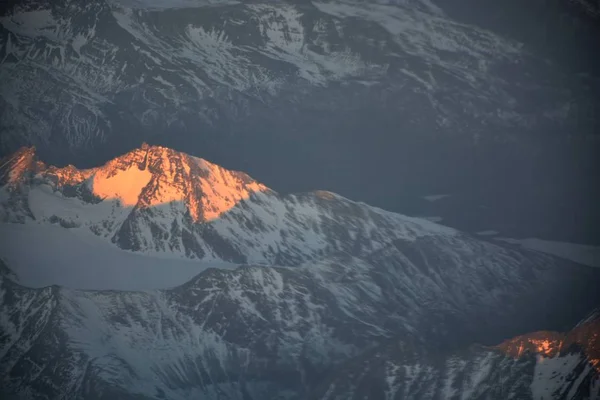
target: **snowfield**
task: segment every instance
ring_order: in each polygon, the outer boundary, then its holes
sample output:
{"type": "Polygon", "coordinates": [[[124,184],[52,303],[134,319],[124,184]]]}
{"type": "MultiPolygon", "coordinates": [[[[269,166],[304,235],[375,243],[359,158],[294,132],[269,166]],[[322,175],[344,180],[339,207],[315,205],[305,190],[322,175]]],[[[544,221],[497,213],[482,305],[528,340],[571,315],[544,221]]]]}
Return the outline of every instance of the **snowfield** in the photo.
{"type": "Polygon", "coordinates": [[[35,288],[57,285],[75,289],[98,290],[143,290],[168,288],[183,284],[208,267],[233,268],[235,264],[216,261],[212,262],[196,261],[173,257],[151,255],[119,249],[84,229],[67,229],[53,225],[31,224],[0,224],[0,256],[18,276],[20,285],[35,288]]]}

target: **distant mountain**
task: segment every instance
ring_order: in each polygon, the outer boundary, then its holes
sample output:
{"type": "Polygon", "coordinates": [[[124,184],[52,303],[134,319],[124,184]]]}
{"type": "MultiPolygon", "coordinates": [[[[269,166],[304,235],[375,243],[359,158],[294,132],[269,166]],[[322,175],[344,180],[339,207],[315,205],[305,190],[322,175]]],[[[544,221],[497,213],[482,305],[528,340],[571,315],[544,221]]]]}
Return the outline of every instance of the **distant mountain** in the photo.
{"type": "MultiPolygon", "coordinates": [[[[388,212],[326,192],[281,196],[241,172],[232,172],[200,159],[159,146],[143,146],[96,168],[84,170],[50,167],[36,158],[34,149],[26,148],[2,161],[0,173],[3,232],[10,232],[11,227],[55,225],[59,229],[96,235],[94,239],[130,251],[164,257],[164,271],[172,267],[168,257],[228,261],[241,264],[237,269],[207,269],[185,284],[166,290],[140,291],[89,291],[57,287],[27,288],[4,274],[0,287],[0,386],[3,394],[27,398],[54,398],[185,399],[191,397],[237,399],[301,398],[310,394],[343,364],[398,336],[427,349],[455,349],[476,342],[491,344],[521,333],[541,329],[560,329],[600,302],[600,271],[505,243],[492,243],[428,221],[388,212]]],[[[70,251],[64,246],[54,251],[70,251]]]]}
{"type": "Polygon", "coordinates": [[[430,1],[386,2],[323,1],[242,2],[175,2],[167,6],[160,2],[63,0],[56,1],[28,1],[14,6],[1,17],[2,81],[2,145],[6,149],[17,143],[35,145],[46,150],[50,143],[64,144],[71,153],[112,141],[190,134],[201,131],[222,135],[240,128],[256,132],[261,125],[246,125],[250,121],[277,124],[295,116],[298,109],[353,112],[369,104],[400,112],[410,126],[423,132],[434,128],[468,132],[468,124],[516,129],[565,123],[592,105],[575,96],[570,87],[572,79],[523,51],[520,44],[471,25],[455,22],[430,1]]]}
{"type": "MultiPolygon", "coordinates": [[[[471,124],[516,129],[563,124],[593,106],[573,92],[573,83],[584,78],[568,76],[523,50],[521,44],[477,27],[456,22],[430,1],[380,2],[327,1],[323,2],[184,2],[110,1],[62,0],[58,2],[30,1],[15,6],[1,17],[2,73],[2,144],[6,148],[18,143],[47,147],[49,143],[64,143],[73,151],[123,137],[123,131],[131,138],[188,134],[203,130],[222,134],[258,115],[273,122],[295,114],[298,108],[353,111],[372,102],[389,110],[395,109],[421,130],[446,128],[463,131],[471,124]]],[[[245,126],[252,132],[260,126],[245,126]]]]}
{"type": "Polygon", "coordinates": [[[337,399],[389,398],[394,399],[508,399],[531,400],[572,399],[600,399],[600,314],[596,311],[567,333],[549,332],[536,332],[520,336],[493,347],[487,347],[476,345],[459,351],[447,352],[440,348],[421,349],[409,341],[399,339],[350,363],[345,367],[334,373],[334,378],[323,386],[313,398],[322,400],[337,399]]]}

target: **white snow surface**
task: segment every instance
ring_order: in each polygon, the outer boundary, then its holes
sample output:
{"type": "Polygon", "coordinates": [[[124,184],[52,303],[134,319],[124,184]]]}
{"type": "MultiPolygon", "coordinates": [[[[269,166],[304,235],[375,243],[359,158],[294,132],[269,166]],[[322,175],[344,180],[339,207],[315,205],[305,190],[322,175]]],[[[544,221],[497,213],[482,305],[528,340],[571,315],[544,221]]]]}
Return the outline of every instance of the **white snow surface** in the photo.
{"type": "Polygon", "coordinates": [[[519,239],[505,238],[498,238],[496,239],[505,242],[519,245],[524,248],[552,255],[576,262],[585,265],[600,268],[600,246],[595,246],[578,244],[565,242],[551,241],[534,238],[519,239]]]}
{"type": "MultiPolygon", "coordinates": [[[[538,354],[531,386],[533,400],[541,400],[559,398],[573,398],[574,393],[566,392],[571,387],[564,383],[573,373],[578,364],[582,362],[581,354],[569,354],[564,356],[549,358],[538,354]],[[565,397],[560,395],[568,395],[565,397]]],[[[578,380],[584,379],[587,371],[583,371],[579,375],[578,380]]],[[[576,388],[580,385],[572,385],[576,388]]],[[[585,369],[590,368],[589,364],[585,369]]]]}
{"type": "Polygon", "coordinates": [[[218,261],[210,262],[195,261],[184,259],[153,256],[122,250],[83,229],[67,229],[54,225],[45,225],[33,224],[0,224],[0,256],[18,276],[19,283],[25,286],[35,288],[56,285],[77,289],[102,290],[142,290],[168,288],[182,284],[209,267],[232,268],[233,264],[218,261]]]}

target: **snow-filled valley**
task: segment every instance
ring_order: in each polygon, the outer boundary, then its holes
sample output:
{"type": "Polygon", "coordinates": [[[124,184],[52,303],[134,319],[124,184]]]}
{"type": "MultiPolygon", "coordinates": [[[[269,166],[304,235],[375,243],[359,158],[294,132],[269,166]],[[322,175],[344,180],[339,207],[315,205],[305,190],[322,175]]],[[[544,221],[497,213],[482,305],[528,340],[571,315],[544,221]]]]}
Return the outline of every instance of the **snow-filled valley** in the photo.
{"type": "Polygon", "coordinates": [[[90,232],[82,229],[67,229],[54,225],[32,224],[0,224],[0,258],[6,262],[17,276],[19,284],[34,288],[55,285],[76,289],[99,290],[143,290],[169,288],[183,284],[207,268],[235,268],[234,264],[216,261],[202,261],[155,255],[148,255],[120,249],[102,240],[90,232]]]}

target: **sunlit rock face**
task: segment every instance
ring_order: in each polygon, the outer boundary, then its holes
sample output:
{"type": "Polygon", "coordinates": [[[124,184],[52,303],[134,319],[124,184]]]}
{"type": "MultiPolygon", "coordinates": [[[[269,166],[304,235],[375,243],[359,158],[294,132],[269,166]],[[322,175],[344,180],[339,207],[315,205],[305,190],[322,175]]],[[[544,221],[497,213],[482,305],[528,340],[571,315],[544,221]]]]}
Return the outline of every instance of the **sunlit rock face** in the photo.
{"type": "MultiPolygon", "coordinates": [[[[204,160],[165,148],[144,146],[142,148],[117,158],[100,168],[94,169],[93,175],[89,184],[94,195],[105,200],[118,199],[121,205],[127,207],[154,208],[173,203],[183,204],[194,222],[209,221],[217,218],[253,193],[268,190],[265,186],[252,180],[244,174],[225,170],[204,160]]],[[[82,182],[73,182],[74,185],[82,182]]]]}
{"type": "Polygon", "coordinates": [[[517,337],[502,343],[497,348],[509,355],[517,358],[528,352],[540,356],[547,359],[555,358],[573,352],[580,352],[584,354],[588,362],[598,370],[600,366],[600,310],[596,310],[571,330],[565,333],[551,332],[538,332],[517,337]]]}
{"type": "Polygon", "coordinates": [[[598,368],[598,349],[600,330],[597,310],[567,333],[545,331],[526,334],[504,342],[494,347],[472,346],[459,351],[449,351],[438,346],[420,347],[409,341],[402,339],[374,351],[367,356],[349,363],[342,369],[333,373],[331,380],[322,386],[312,398],[317,399],[360,399],[366,396],[371,398],[418,399],[501,399],[537,400],[560,399],[595,399],[600,397],[600,372],[598,368]]]}

